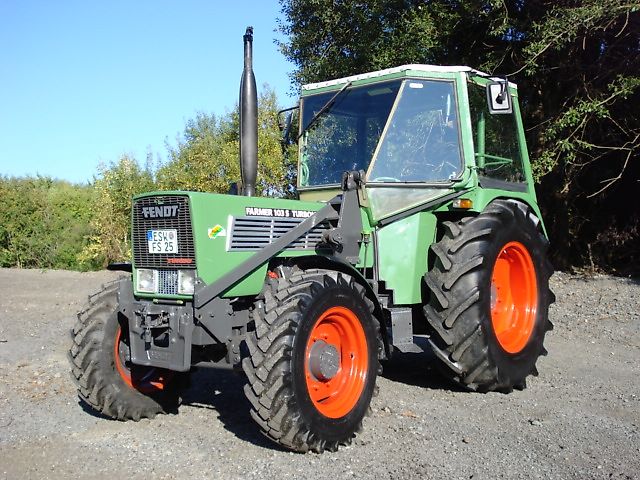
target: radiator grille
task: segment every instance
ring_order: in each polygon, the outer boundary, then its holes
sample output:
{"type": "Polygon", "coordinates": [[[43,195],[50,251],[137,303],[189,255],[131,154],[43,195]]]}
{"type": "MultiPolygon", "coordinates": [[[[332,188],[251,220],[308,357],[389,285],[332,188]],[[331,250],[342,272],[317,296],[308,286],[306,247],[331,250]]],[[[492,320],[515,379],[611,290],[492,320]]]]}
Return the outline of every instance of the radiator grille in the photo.
{"type": "Polygon", "coordinates": [[[177,270],[170,270],[162,269],[158,271],[158,294],[177,295],[178,293],[178,274],[177,270]]]}
{"type": "MultiPolygon", "coordinates": [[[[289,231],[302,222],[305,218],[284,218],[262,217],[237,217],[232,220],[231,229],[231,238],[229,244],[229,250],[234,251],[243,251],[258,250],[266,246],[289,231]]],[[[314,250],[318,244],[322,239],[322,232],[329,229],[329,225],[321,223],[287,247],[287,250],[314,250]]]]}
{"type": "Polygon", "coordinates": [[[147,268],[184,269],[195,268],[195,252],[188,197],[175,195],[160,195],[156,196],[140,198],[134,202],[132,216],[133,216],[132,227],[133,255],[136,268],[147,268]],[[148,253],[147,232],[151,230],[162,230],[165,229],[177,229],[178,253],[148,253]],[[172,210],[177,205],[177,215],[170,218],[146,218],[142,210],[146,207],[158,207],[158,206],[173,207],[168,210],[172,210]]]}
{"type": "MultiPolygon", "coordinates": [[[[268,245],[281,236],[288,232],[303,221],[305,219],[299,218],[246,217],[236,217],[232,221],[229,250],[234,251],[251,251],[260,249],[268,245]]],[[[322,238],[322,231],[329,229],[329,224],[321,223],[287,247],[287,250],[314,250],[322,238]]]]}

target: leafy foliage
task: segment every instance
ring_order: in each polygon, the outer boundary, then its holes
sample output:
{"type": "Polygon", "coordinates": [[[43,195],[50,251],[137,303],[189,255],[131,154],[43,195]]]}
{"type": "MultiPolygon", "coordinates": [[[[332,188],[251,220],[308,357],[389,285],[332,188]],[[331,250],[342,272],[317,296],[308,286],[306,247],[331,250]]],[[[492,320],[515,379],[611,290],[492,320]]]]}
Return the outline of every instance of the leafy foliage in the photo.
{"type": "MultiPolygon", "coordinates": [[[[160,167],[157,173],[158,188],[162,190],[172,189],[223,193],[227,193],[231,182],[240,181],[239,154],[239,117],[237,109],[221,118],[203,113],[198,113],[194,119],[187,121],[182,138],[178,138],[176,147],[167,143],[168,154],[168,162],[160,167]]],[[[278,127],[276,115],[278,109],[276,96],[273,90],[266,85],[259,97],[258,120],[258,165],[257,192],[262,195],[283,196],[291,193],[293,178],[292,162],[284,161],[280,141],[281,135],[278,127]]]]}
{"type": "MultiPolygon", "coordinates": [[[[220,117],[202,113],[187,121],[183,132],[174,147],[167,142],[168,159],[155,170],[149,159],[143,167],[132,157],[124,155],[115,162],[100,166],[97,175],[91,185],[75,185],[48,178],[0,178],[0,203],[4,206],[0,211],[0,267],[89,269],[102,268],[113,261],[128,261],[131,257],[130,232],[130,216],[133,196],[143,192],[162,190],[185,190],[228,193],[230,182],[238,182],[240,175],[239,167],[238,116],[237,110],[220,117]]],[[[277,120],[277,100],[274,91],[265,85],[259,99],[258,117],[259,159],[257,190],[261,195],[292,196],[294,192],[296,155],[292,146],[283,157],[277,120]]]]}
{"type": "Polygon", "coordinates": [[[91,215],[90,207],[94,194],[92,187],[86,186],[72,185],[66,182],[43,177],[13,178],[0,177],[0,203],[3,207],[0,211],[0,266],[5,267],[17,266],[24,268],[58,268],[83,270],[95,267],[94,263],[81,261],[78,257],[79,251],[86,245],[91,215]]]}
{"type": "MultiPolygon", "coordinates": [[[[194,118],[187,121],[182,136],[177,139],[177,145],[173,146],[167,142],[168,160],[154,172],[149,164],[143,169],[132,159],[126,156],[108,167],[102,167],[95,183],[96,197],[93,207],[92,231],[87,247],[83,250],[81,258],[95,262],[101,259],[103,266],[114,261],[123,261],[131,258],[130,225],[131,198],[138,193],[157,190],[176,190],[227,193],[231,182],[239,182],[239,118],[237,110],[219,118],[212,114],[198,113],[194,118]]],[[[260,195],[284,196],[292,190],[292,164],[283,160],[279,131],[276,118],[277,104],[275,93],[266,86],[259,97],[258,120],[259,162],[257,190],[260,195]]]]}
{"type": "Polygon", "coordinates": [[[509,74],[519,86],[519,94],[538,191],[554,247],[555,264],[560,267],[583,264],[610,269],[628,267],[630,257],[640,264],[640,241],[635,226],[640,220],[640,213],[627,211],[624,200],[634,193],[640,173],[637,159],[640,148],[640,117],[637,108],[640,98],[640,4],[622,0],[470,0],[463,2],[454,0],[281,0],[283,18],[279,29],[289,37],[280,47],[285,56],[297,66],[291,78],[297,85],[410,63],[459,64],[472,66],[496,74],[509,74]]]}
{"type": "Polygon", "coordinates": [[[130,214],[132,206],[132,197],[139,193],[154,190],[155,186],[152,173],[149,167],[141,168],[135,160],[125,155],[116,163],[111,163],[108,167],[104,165],[99,167],[100,173],[94,183],[95,195],[92,206],[91,231],[88,243],[79,256],[82,261],[95,263],[100,262],[103,267],[114,261],[125,261],[131,257],[130,233],[130,214]]]}

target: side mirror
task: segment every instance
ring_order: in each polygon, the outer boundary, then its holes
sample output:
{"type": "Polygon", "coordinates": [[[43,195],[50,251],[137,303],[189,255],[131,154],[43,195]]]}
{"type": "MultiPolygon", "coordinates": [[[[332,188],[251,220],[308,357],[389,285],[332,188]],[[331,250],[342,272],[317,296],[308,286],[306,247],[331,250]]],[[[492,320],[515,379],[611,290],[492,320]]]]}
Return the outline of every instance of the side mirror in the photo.
{"type": "Polygon", "coordinates": [[[488,107],[491,114],[511,114],[513,111],[512,99],[508,89],[508,80],[505,78],[504,80],[489,82],[486,87],[486,91],[488,107]]]}
{"type": "Polygon", "coordinates": [[[280,130],[282,134],[281,143],[283,146],[283,148],[292,143],[290,138],[293,121],[293,111],[300,107],[296,106],[281,110],[277,113],[278,119],[278,125],[280,130]]]}

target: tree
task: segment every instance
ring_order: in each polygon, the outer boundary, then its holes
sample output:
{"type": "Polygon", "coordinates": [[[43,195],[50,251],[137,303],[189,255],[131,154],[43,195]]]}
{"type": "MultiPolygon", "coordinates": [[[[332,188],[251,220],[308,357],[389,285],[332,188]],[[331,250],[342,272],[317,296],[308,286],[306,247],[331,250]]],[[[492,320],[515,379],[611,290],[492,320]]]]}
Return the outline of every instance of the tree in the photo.
{"type": "MultiPolygon", "coordinates": [[[[230,183],[240,181],[239,154],[239,119],[237,105],[235,110],[220,118],[212,114],[198,113],[195,118],[187,121],[182,137],[178,139],[175,147],[167,143],[168,161],[158,169],[157,178],[159,188],[224,193],[228,193],[230,183]]],[[[280,144],[280,134],[277,123],[277,100],[274,91],[265,85],[259,97],[258,116],[258,167],[257,190],[258,194],[274,196],[285,196],[291,191],[292,177],[292,169],[290,163],[283,156],[280,144]]]]}
{"type": "MultiPolygon", "coordinates": [[[[43,177],[31,178],[7,178],[0,175],[0,263],[0,267],[39,268],[65,268],[80,269],[101,268],[114,261],[127,261],[132,257],[130,240],[132,197],[137,194],[157,190],[183,190],[228,193],[230,183],[239,181],[239,122],[237,109],[221,117],[200,113],[186,122],[185,128],[175,147],[167,143],[168,160],[154,172],[149,153],[146,165],[142,168],[132,156],[124,155],[116,162],[99,166],[99,171],[91,185],[73,185],[66,182],[43,177]]],[[[280,134],[277,123],[277,100],[274,91],[265,85],[259,97],[258,119],[259,157],[257,187],[259,194],[279,197],[290,196],[294,194],[295,156],[291,151],[285,158],[280,145],[280,134]]]]}
{"type": "MultiPolygon", "coordinates": [[[[167,143],[168,159],[154,174],[149,161],[143,169],[133,158],[125,155],[117,162],[102,166],[93,186],[96,192],[92,207],[91,234],[80,258],[84,262],[98,263],[103,266],[115,261],[125,261],[131,258],[130,240],[132,197],[141,192],[175,190],[228,193],[230,183],[239,180],[240,174],[239,165],[238,114],[237,110],[218,118],[212,114],[200,113],[187,121],[182,137],[178,138],[176,147],[167,143]]],[[[257,191],[262,194],[276,196],[288,195],[291,190],[292,172],[291,162],[284,161],[279,141],[280,137],[276,119],[277,103],[274,91],[265,86],[259,98],[258,119],[259,148],[258,153],[259,161],[257,191]]]]}
{"type": "Polygon", "coordinates": [[[127,155],[123,155],[118,162],[100,166],[98,175],[94,182],[95,195],[91,210],[92,218],[90,223],[92,231],[88,243],[82,252],[80,259],[85,262],[99,263],[103,267],[114,261],[125,261],[131,259],[131,221],[132,197],[138,193],[156,190],[152,172],[149,165],[144,168],[140,167],[135,160],[127,155]]]}
{"type": "Polygon", "coordinates": [[[351,0],[280,0],[283,14],[279,29],[289,37],[280,47],[285,56],[297,66],[291,77],[296,85],[410,63],[465,64],[496,74],[509,74],[519,86],[519,94],[539,195],[554,248],[554,259],[557,266],[566,268],[570,264],[596,264],[604,268],[640,265],[640,213],[630,213],[624,200],[636,191],[640,168],[637,159],[640,146],[640,117],[637,108],[640,98],[640,6],[635,2],[620,0],[468,0],[373,0],[366,2],[351,0]]]}

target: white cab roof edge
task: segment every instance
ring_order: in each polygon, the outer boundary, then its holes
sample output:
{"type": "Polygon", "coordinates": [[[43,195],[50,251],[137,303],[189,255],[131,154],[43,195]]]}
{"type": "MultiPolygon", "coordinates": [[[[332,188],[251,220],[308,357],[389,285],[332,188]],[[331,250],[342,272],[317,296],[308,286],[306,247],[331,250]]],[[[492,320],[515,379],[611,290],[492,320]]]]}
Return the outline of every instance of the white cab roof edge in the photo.
{"type": "MultiPolygon", "coordinates": [[[[416,71],[441,73],[442,72],[467,72],[474,73],[480,76],[486,77],[502,81],[502,77],[493,77],[486,73],[467,66],[445,66],[414,64],[409,64],[378,71],[355,75],[338,79],[304,85],[302,86],[302,90],[313,90],[343,84],[349,82],[379,77],[387,75],[411,70],[416,71]]],[[[517,89],[517,85],[509,81],[509,86],[517,89]]]]}

